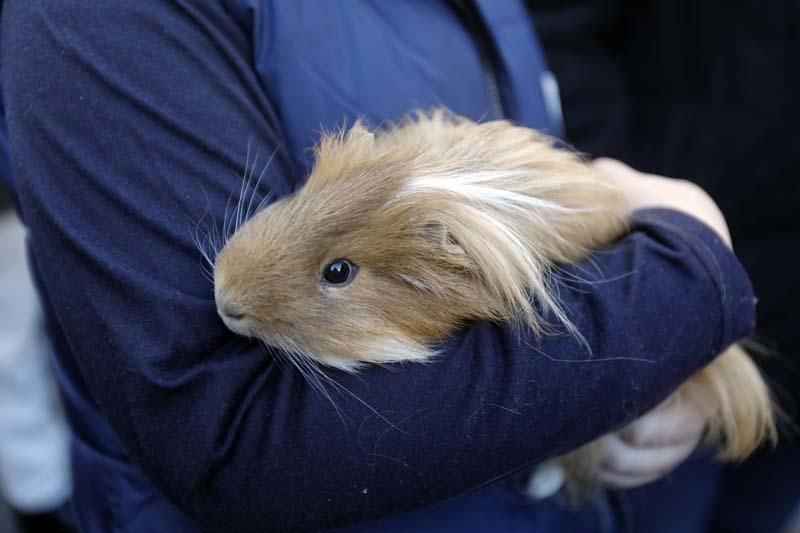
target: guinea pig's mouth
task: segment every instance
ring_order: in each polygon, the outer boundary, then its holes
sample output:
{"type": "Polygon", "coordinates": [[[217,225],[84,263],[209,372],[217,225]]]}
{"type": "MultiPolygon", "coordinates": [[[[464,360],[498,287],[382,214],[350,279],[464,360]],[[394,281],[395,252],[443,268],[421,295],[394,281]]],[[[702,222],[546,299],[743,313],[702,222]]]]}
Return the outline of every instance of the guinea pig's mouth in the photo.
{"type": "Polygon", "coordinates": [[[236,304],[222,294],[218,294],[216,298],[217,310],[219,316],[228,329],[237,334],[247,337],[254,337],[254,330],[251,318],[236,304]]]}
{"type": "Polygon", "coordinates": [[[226,327],[232,332],[236,334],[247,338],[259,340],[265,344],[295,355],[302,353],[302,349],[298,345],[296,340],[285,335],[271,330],[269,325],[257,321],[245,314],[229,313],[230,310],[219,307],[218,313],[226,327]]]}
{"type": "Polygon", "coordinates": [[[219,310],[218,312],[220,317],[227,328],[234,333],[246,337],[250,338],[255,336],[254,328],[246,316],[242,315],[228,315],[219,310]]]}

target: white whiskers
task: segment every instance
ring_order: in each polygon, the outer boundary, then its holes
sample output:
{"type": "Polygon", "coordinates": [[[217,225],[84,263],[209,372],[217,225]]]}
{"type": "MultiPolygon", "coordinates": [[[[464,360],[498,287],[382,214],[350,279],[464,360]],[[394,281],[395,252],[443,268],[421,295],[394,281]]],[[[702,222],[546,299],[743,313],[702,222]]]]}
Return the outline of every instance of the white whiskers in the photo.
{"type": "Polygon", "coordinates": [[[196,223],[192,237],[195,246],[199,251],[202,257],[202,271],[205,277],[213,283],[215,267],[215,260],[220,251],[242,225],[269,204],[273,197],[272,193],[268,192],[258,199],[259,188],[277,152],[277,147],[272,153],[261,168],[256,179],[256,167],[258,163],[260,152],[256,151],[251,163],[252,139],[248,139],[245,167],[242,175],[235,204],[232,203],[236,189],[232,189],[226,201],[221,230],[211,214],[210,202],[206,193],[207,209],[196,223]],[[202,229],[203,222],[208,216],[211,220],[208,229],[202,229]]]}

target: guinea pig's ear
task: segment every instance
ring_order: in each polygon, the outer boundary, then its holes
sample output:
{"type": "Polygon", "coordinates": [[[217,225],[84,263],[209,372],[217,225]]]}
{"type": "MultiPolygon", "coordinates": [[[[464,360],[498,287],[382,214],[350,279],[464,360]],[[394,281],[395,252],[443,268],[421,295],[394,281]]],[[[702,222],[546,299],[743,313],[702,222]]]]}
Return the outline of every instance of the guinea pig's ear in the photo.
{"type": "Polygon", "coordinates": [[[422,236],[427,240],[439,246],[450,255],[456,255],[461,256],[466,255],[466,252],[443,223],[436,221],[426,223],[422,230],[422,236]]]}
{"type": "Polygon", "coordinates": [[[307,181],[305,188],[309,190],[315,190],[363,174],[363,167],[371,162],[375,144],[375,135],[359,120],[354,123],[352,127],[345,131],[326,133],[322,136],[315,150],[315,161],[313,170],[307,181]]]}
{"type": "Polygon", "coordinates": [[[370,147],[374,144],[375,138],[374,133],[367,128],[361,120],[357,120],[351,128],[347,132],[345,136],[345,143],[352,146],[357,146],[362,145],[366,147],[370,147]]]}

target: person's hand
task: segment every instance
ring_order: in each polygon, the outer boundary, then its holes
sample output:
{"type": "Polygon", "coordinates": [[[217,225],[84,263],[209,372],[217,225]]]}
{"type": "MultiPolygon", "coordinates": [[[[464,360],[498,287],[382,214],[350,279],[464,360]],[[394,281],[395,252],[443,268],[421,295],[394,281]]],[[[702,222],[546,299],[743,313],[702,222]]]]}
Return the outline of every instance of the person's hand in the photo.
{"type": "Polygon", "coordinates": [[[701,440],[706,424],[708,414],[690,399],[673,395],[653,410],[638,419],[622,430],[602,437],[603,457],[599,473],[599,480],[608,488],[613,490],[633,488],[656,480],[668,474],[683,462],[693,451],[701,440]]]}
{"type": "MultiPolygon", "coordinates": [[[[601,438],[604,449],[599,477],[606,487],[612,489],[626,489],[636,487],[659,479],[679,466],[694,450],[702,438],[709,414],[688,398],[673,395],[660,405],[622,430],[601,438]]],[[[620,188],[626,197],[630,211],[648,208],[668,208],[686,213],[703,222],[716,232],[727,245],[731,247],[731,238],[724,216],[709,195],[697,185],[688,181],[641,173],[616,160],[601,157],[593,162],[593,167],[596,172],[620,188]]]]}
{"type": "Polygon", "coordinates": [[[690,181],[669,178],[639,172],[616,160],[607,158],[599,158],[592,163],[593,167],[596,172],[620,188],[626,196],[631,211],[647,208],[668,208],[684,212],[700,220],[714,230],[727,245],[731,247],[731,237],[724,217],[716,204],[704,190],[690,181]]]}

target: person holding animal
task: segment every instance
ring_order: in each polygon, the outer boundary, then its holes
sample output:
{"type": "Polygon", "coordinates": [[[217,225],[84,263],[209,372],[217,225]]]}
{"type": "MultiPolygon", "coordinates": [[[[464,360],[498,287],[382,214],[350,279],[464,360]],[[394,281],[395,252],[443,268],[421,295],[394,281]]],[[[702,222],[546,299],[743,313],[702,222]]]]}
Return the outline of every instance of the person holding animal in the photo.
{"type": "MultiPolygon", "coordinates": [[[[232,334],[219,317],[212,283],[204,277],[196,244],[199,229],[224,220],[238,228],[256,207],[298,192],[312,169],[311,149],[321,134],[361,117],[373,125],[400,119],[414,109],[444,106],[475,121],[508,118],[524,126],[557,133],[560,129],[535,36],[523,2],[327,3],[233,1],[109,5],[79,1],[57,3],[6,1],[2,14],[2,83],[16,182],[59,365],[58,374],[74,426],[75,516],[82,531],[300,531],[353,526],[352,531],[614,531],[622,527],[610,494],[575,512],[563,506],[558,494],[531,501],[526,486],[531,468],[610,432],[604,475],[608,486],[626,487],[652,480],[682,461],[700,439],[707,419],[699,406],[666,400],[677,386],[754,328],[754,297],[747,277],[731,250],[724,219],[704,192],[682,182],[613,171],[630,205],[629,234],[577,264],[561,264],[549,290],[576,333],[516,328],[502,321],[470,321],[439,341],[436,358],[425,364],[370,366],[355,374],[337,368],[318,372],[302,363],[283,365],[289,352],[232,334]],[[681,431],[664,430],[666,421],[681,431]]],[[[319,259],[309,247],[325,235],[297,233],[271,259],[270,268],[248,273],[248,280],[320,293],[320,283],[299,287],[293,258],[308,252],[306,263],[319,259]]],[[[286,326],[301,331],[326,330],[331,344],[348,344],[371,333],[317,297],[305,322],[286,326]]],[[[342,213],[333,213],[325,230],[332,236],[348,230],[342,213]]],[[[375,314],[386,313],[395,303],[378,291],[371,296],[375,314]]],[[[378,254],[382,243],[366,231],[357,251],[378,254]]],[[[332,280],[348,276],[347,267],[330,259],[332,280]]],[[[286,310],[302,293],[267,303],[286,310]]],[[[430,226],[445,247],[462,245],[430,226]]],[[[409,283],[425,286],[425,272],[415,272],[409,283]]],[[[225,311],[234,322],[241,310],[225,311]]]]}
{"type": "MultiPolygon", "coordinates": [[[[439,110],[410,117],[400,124],[374,133],[358,123],[347,132],[323,137],[316,151],[313,170],[302,190],[250,216],[238,209],[235,225],[222,238],[224,249],[213,252],[214,287],[218,313],[229,330],[279,349],[297,368],[324,376],[316,364],[356,373],[366,363],[424,362],[436,358],[438,346],[459,327],[476,320],[493,321],[531,330],[537,339],[554,326],[545,322],[548,315],[574,337],[582,338],[552,293],[551,281],[558,264],[581,262],[592,250],[608,245],[625,233],[629,212],[625,195],[625,174],[613,174],[615,181],[598,179],[592,169],[572,153],[552,147],[552,139],[502,120],[480,124],[439,110]],[[316,315],[321,308],[330,318],[320,321],[316,315]],[[292,244],[299,235],[304,235],[295,252],[292,244]],[[285,281],[272,283],[263,272],[285,281]]],[[[673,395],[708,411],[707,438],[721,440],[720,458],[744,460],[766,440],[777,440],[770,393],[754,363],[741,348],[731,348],[673,395]]],[[[601,441],[563,458],[571,474],[568,492],[574,497],[593,490],[606,447],[601,441]]],[[[685,197],[680,209],[692,213],[685,197]]]]}

